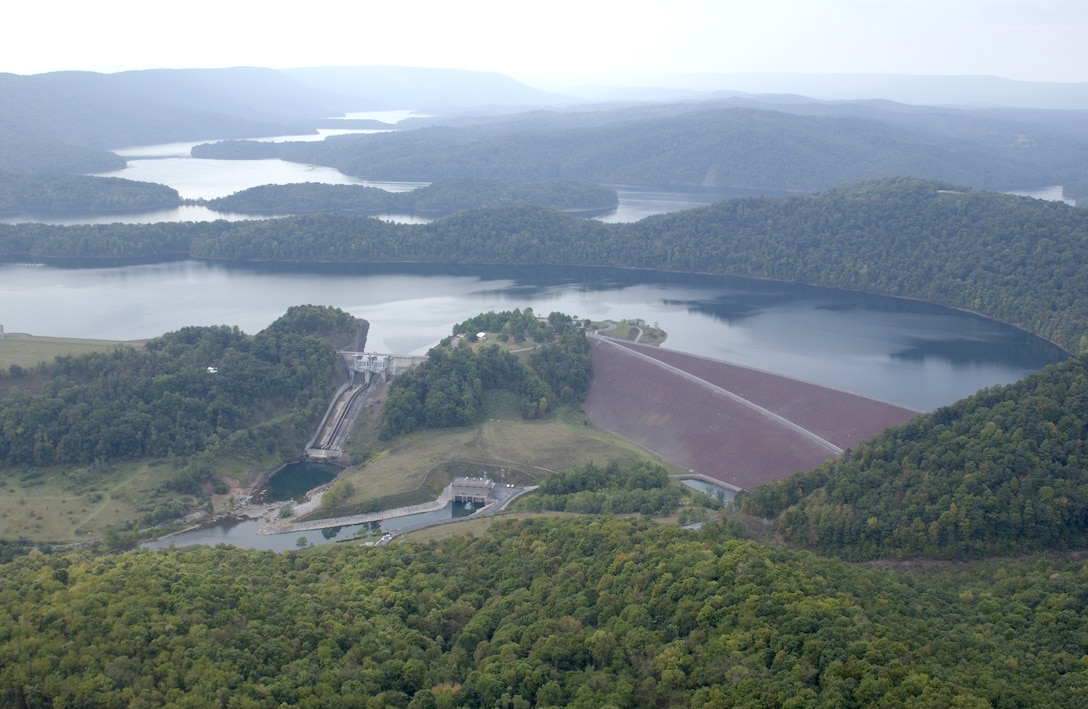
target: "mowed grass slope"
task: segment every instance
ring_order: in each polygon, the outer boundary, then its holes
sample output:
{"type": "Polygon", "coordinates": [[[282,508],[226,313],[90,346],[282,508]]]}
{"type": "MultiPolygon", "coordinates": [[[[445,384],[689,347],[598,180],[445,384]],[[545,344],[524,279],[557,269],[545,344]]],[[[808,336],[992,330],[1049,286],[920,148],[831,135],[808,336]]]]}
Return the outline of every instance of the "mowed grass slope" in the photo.
{"type": "Polygon", "coordinates": [[[358,418],[349,446],[355,457],[370,456],[364,463],[349,467],[341,476],[352,483],[353,494],[338,507],[343,511],[377,500],[389,507],[382,498],[391,497],[400,505],[434,499],[434,491],[445,486],[450,470],[460,474],[495,474],[496,469],[506,470],[509,481],[523,483],[538,481],[551,473],[589,462],[604,465],[614,462],[622,464],[647,459],[649,454],[625,440],[592,427],[579,409],[566,408],[542,420],[523,420],[517,412],[517,403],[513,396],[500,394],[485,396],[486,416],[477,426],[422,431],[379,445],[375,433],[380,414],[380,401],[369,407],[358,418]]]}
{"type": "Polygon", "coordinates": [[[120,346],[139,346],[142,342],[122,342],[118,341],[37,336],[19,333],[7,333],[0,341],[0,370],[8,371],[12,365],[25,369],[31,368],[41,363],[50,362],[58,356],[74,356],[92,352],[108,351],[120,346]]]}

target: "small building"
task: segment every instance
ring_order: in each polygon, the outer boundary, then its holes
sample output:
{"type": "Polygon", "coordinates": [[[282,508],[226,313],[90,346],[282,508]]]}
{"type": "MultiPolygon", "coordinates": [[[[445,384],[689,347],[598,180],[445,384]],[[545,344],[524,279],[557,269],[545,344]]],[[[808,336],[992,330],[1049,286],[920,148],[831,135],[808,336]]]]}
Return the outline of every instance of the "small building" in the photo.
{"type": "Polygon", "coordinates": [[[485,504],[495,486],[495,482],[485,477],[474,478],[458,477],[451,484],[451,494],[454,502],[471,502],[475,504],[485,504]]]}

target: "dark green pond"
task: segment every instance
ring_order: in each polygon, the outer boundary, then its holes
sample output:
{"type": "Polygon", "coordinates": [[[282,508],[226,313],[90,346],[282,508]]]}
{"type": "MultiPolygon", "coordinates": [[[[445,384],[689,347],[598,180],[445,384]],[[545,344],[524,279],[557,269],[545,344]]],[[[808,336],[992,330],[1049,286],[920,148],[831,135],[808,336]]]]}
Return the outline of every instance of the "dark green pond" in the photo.
{"type": "Polygon", "coordinates": [[[264,497],[271,501],[284,501],[300,499],[308,491],[333,480],[342,469],[338,466],[324,463],[306,462],[299,462],[286,465],[272,476],[264,489],[264,497]]]}

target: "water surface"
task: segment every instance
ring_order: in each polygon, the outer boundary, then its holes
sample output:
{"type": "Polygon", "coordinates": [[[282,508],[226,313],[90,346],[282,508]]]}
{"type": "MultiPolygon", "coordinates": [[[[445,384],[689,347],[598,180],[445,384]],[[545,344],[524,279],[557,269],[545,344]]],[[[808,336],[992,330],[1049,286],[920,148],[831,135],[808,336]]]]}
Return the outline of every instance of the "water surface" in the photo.
{"type": "Polygon", "coordinates": [[[668,331],[667,348],[745,365],[923,410],[950,403],[986,387],[1011,382],[1067,356],[1060,348],[1011,326],[962,312],[920,302],[771,281],[604,268],[504,267],[419,264],[257,265],[183,261],[116,268],[67,268],[0,263],[0,321],[8,331],[50,336],[124,340],[147,339],[191,325],[234,325],[254,334],[297,304],[333,305],[371,322],[368,351],[421,355],[449,334],[452,326],[481,312],[530,307],[541,314],[557,311],[592,320],[642,319],[668,331]]]}

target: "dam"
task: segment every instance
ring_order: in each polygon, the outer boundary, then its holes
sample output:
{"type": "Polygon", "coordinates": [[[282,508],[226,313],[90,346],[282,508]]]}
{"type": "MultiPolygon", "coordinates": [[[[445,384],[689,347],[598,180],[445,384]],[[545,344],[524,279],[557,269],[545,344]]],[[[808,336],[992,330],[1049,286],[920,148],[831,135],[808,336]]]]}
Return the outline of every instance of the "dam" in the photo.
{"type": "Polygon", "coordinates": [[[334,395],[316,432],[307,445],[305,453],[308,459],[336,461],[343,456],[345,443],[356,419],[368,400],[383,388],[391,379],[423,362],[426,358],[421,356],[356,352],[340,352],[349,368],[349,380],[339,388],[334,395]]]}

